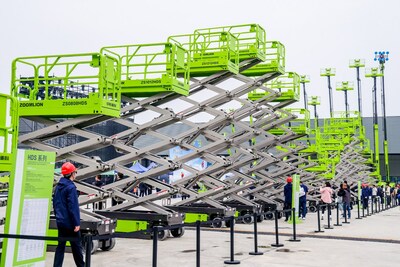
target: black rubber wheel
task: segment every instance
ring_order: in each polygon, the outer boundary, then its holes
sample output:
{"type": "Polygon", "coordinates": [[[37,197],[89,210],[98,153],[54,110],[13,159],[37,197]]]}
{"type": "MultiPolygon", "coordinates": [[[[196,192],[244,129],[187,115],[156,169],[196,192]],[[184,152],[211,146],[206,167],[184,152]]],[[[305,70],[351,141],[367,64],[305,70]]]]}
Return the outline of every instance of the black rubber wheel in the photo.
{"type": "Polygon", "coordinates": [[[217,217],[213,219],[212,222],[212,227],[215,228],[221,228],[222,226],[222,222],[221,218],[217,217]]]}
{"type": "MultiPolygon", "coordinates": [[[[93,254],[98,250],[99,246],[99,240],[92,240],[91,254],[93,254]]],[[[85,248],[87,247],[85,246],[86,244],[84,241],[82,245],[83,247],[83,254],[85,254],[86,250],[85,248]]]]}
{"type": "Polygon", "coordinates": [[[182,228],[172,229],[170,231],[171,235],[176,238],[182,237],[183,236],[185,232],[185,228],[184,227],[180,227],[182,228]]]}
{"type": "Polygon", "coordinates": [[[269,213],[265,214],[264,218],[267,220],[273,220],[274,218],[274,214],[272,213],[269,213]]]}
{"type": "Polygon", "coordinates": [[[158,240],[161,241],[165,240],[169,235],[169,231],[167,230],[160,230],[162,231],[158,231],[158,240]]]}
{"type": "Polygon", "coordinates": [[[311,213],[315,213],[317,211],[317,207],[315,206],[311,206],[308,208],[311,213]]]}
{"type": "Polygon", "coordinates": [[[264,215],[262,214],[260,215],[258,215],[257,218],[257,222],[261,222],[264,221],[264,215]]]}
{"type": "Polygon", "coordinates": [[[111,239],[103,241],[101,246],[101,250],[105,251],[109,251],[113,249],[114,248],[116,243],[116,239],[115,238],[111,238],[111,239]],[[107,245],[106,241],[109,241],[107,245]]]}
{"type": "Polygon", "coordinates": [[[245,214],[244,216],[243,214],[242,222],[246,224],[250,224],[254,222],[254,219],[252,215],[250,214],[245,214]]]}

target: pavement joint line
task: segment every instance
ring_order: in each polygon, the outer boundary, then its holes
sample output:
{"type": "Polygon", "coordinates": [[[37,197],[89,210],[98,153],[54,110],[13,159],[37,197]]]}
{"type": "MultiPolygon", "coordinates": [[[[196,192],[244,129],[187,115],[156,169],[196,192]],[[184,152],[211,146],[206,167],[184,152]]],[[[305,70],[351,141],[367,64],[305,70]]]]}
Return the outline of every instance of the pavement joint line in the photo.
{"type": "MultiPolygon", "coordinates": [[[[342,236],[318,235],[320,234],[297,234],[295,235],[299,238],[310,238],[325,239],[340,240],[353,241],[368,242],[385,243],[396,244],[400,244],[400,240],[387,239],[369,238],[360,237],[342,236]]],[[[218,229],[206,228],[202,228],[201,232],[202,231],[217,232],[229,232],[229,229],[218,229]]],[[[253,234],[253,231],[236,230],[235,229],[235,234],[253,234]]],[[[258,231],[258,234],[263,235],[275,235],[275,232],[272,232],[258,231]]],[[[279,233],[280,236],[285,236],[289,237],[293,235],[290,233],[279,233]]],[[[186,230],[196,230],[195,228],[189,227],[185,227],[186,230]]]]}

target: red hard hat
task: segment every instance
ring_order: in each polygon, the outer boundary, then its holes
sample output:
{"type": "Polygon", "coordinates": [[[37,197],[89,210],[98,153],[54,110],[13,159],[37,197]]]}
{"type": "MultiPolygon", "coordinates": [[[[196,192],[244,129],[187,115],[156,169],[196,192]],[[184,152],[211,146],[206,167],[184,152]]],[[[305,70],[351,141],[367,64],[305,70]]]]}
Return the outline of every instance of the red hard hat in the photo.
{"type": "Polygon", "coordinates": [[[287,177],[287,181],[286,179],[287,183],[292,183],[293,180],[292,177],[287,177]]]}
{"type": "Polygon", "coordinates": [[[67,162],[63,164],[61,168],[61,174],[64,175],[68,175],[74,172],[75,170],[76,172],[76,167],[71,163],[69,162],[67,162]]]}

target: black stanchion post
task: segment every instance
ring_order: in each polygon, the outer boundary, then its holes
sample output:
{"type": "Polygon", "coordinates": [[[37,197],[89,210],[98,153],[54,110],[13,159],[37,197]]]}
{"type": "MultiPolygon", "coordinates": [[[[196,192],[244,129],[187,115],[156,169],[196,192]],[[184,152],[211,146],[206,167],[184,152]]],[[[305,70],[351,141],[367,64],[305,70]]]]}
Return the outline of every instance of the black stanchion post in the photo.
{"type": "Polygon", "coordinates": [[[288,241],[295,242],[300,242],[301,240],[296,238],[296,220],[297,218],[295,212],[295,208],[293,208],[292,211],[292,215],[293,231],[293,237],[288,241]]]}
{"type": "Polygon", "coordinates": [[[249,255],[262,255],[265,253],[258,251],[258,239],[257,222],[257,213],[255,212],[253,216],[254,216],[254,247],[254,252],[249,252],[249,255]]]}
{"type": "Polygon", "coordinates": [[[322,230],[321,230],[320,215],[320,204],[317,204],[317,215],[318,225],[318,229],[319,230],[313,231],[317,233],[321,232],[325,232],[322,230]]]}
{"type": "Polygon", "coordinates": [[[365,218],[366,217],[365,214],[365,208],[364,201],[363,199],[362,206],[362,217],[365,218]]]}
{"type": "Polygon", "coordinates": [[[386,195],[385,197],[385,201],[386,199],[385,204],[385,210],[389,209],[388,208],[388,199],[386,195]]]}
{"type": "Polygon", "coordinates": [[[375,198],[371,197],[371,215],[375,214],[374,213],[374,199],[375,198]]]}
{"type": "Polygon", "coordinates": [[[328,225],[324,226],[325,229],[333,229],[333,227],[332,227],[330,222],[331,212],[331,204],[327,204],[328,216],[327,214],[328,225]]]}
{"type": "Polygon", "coordinates": [[[379,213],[381,211],[381,207],[380,202],[381,204],[381,198],[379,197],[377,201],[377,208],[379,213]]]}
{"type": "Polygon", "coordinates": [[[369,211],[369,206],[370,208],[369,201],[367,198],[367,207],[366,208],[367,212],[367,216],[371,216],[370,212],[369,211]]]}
{"type": "Polygon", "coordinates": [[[157,252],[158,238],[158,226],[154,226],[156,227],[153,227],[153,248],[152,263],[152,267],[156,267],[157,265],[157,256],[158,250],[157,252]]]}
{"type": "Polygon", "coordinates": [[[360,200],[357,196],[356,201],[357,199],[357,215],[358,215],[356,219],[362,219],[360,216],[360,200]]]}
{"type": "Polygon", "coordinates": [[[335,225],[334,223],[334,226],[342,226],[342,224],[340,224],[339,219],[339,215],[340,211],[339,210],[339,205],[341,204],[337,203],[336,205],[336,209],[337,215],[336,213],[337,217],[336,215],[337,219],[336,217],[337,221],[335,225]]]}
{"type": "Polygon", "coordinates": [[[271,246],[276,247],[281,247],[285,245],[279,243],[279,239],[278,224],[278,210],[275,210],[274,216],[275,222],[275,232],[276,242],[275,244],[271,244],[271,246]]]}
{"type": "Polygon", "coordinates": [[[200,228],[201,224],[200,221],[196,221],[196,267],[200,267],[200,228]]]}
{"type": "Polygon", "coordinates": [[[240,261],[236,260],[234,260],[234,226],[235,222],[234,217],[233,215],[230,219],[230,260],[225,260],[224,263],[227,264],[240,264],[240,261]]]}
{"type": "Polygon", "coordinates": [[[90,267],[91,265],[91,258],[92,242],[93,238],[91,234],[89,232],[84,238],[86,242],[85,245],[85,267],[90,267]]]}

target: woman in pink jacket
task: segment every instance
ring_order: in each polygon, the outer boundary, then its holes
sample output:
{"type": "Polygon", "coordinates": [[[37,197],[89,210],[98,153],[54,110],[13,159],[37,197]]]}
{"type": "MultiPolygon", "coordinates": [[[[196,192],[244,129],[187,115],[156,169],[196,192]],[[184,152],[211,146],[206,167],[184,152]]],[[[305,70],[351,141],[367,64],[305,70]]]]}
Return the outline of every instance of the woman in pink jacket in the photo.
{"type": "MultiPolygon", "coordinates": [[[[326,182],[325,185],[325,187],[321,187],[320,189],[321,197],[322,204],[330,204],[332,203],[332,199],[333,191],[329,182],[326,182]]],[[[323,220],[324,214],[326,208],[324,205],[322,208],[322,215],[321,220],[323,220]]],[[[330,216],[331,216],[331,214],[327,214],[330,216]]]]}

